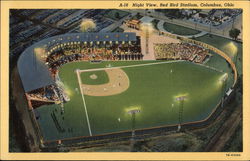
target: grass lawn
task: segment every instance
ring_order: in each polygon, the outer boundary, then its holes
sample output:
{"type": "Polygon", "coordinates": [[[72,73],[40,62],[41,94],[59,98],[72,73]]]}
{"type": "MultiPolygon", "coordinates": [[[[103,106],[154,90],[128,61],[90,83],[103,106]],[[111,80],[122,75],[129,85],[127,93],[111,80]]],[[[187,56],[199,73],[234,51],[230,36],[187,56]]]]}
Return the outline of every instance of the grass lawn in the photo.
{"type": "MultiPolygon", "coordinates": [[[[211,37],[208,35],[204,35],[204,36],[194,39],[200,41],[201,41],[205,43],[209,44],[221,50],[227,54],[236,62],[236,56],[234,55],[238,55],[237,64],[237,69],[239,74],[242,74],[242,43],[236,42],[232,40],[218,36],[212,35],[211,37]]],[[[221,64],[219,63],[215,63],[219,65],[221,64]]],[[[217,61],[219,60],[214,59],[217,61]]]]}
{"type": "Polygon", "coordinates": [[[115,20],[119,20],[124,17],[130,14],[130,13],[125,11],[113,9],[109,11],[104,15],[104,16],[111,19],[115,20]]]}
{"type": "Polygon", "coordinates": [[[163,25],[164,29],[168,31],[169,32],[174,33],[172,34],[185,35],[194,35],[200,33],[200,31],[185,27],[169,23],[165,22],[163,25]]]}
{"type": "MultiPolygon", "coordinates": [[[[131,115],[126,112],[137,107],[141,112],[136,114],[136,121],[135,128],[148,128],[158,126],[174,124],[178,123],[179,104],[176,100],[176,96],[186,95],[188,99],[184,101],[183,122],[188,122],[201,120],[207,117],[211,112],[220,99],[222,90],[222,85],[219,80],[224,73],[218,72],[202,66],[186,62],[177,62],[173,63],[166,63],[153,65],[141,66],[126,68],[122,68],[128,76],[130,81],[130,87],[124,92],[118,95],[98,97],[84,95],[85,100],[92,132],[95,135],[131,129],[131,115]]],[[[74,69],[87,69],[105,67],[109,64],[113,66],[119,66],[151,63],[157,61],[139,61],[127,62],[123,62],[104,62],[97,64],[91,64],[88,62],[74,62],[63,65],[60,69],[59,75],[63,83],[67,86],[69,91],[70,101],[64,104],[65,113],[61,114],[60,105],[56,105],[44,106],[37,109],[41,116],[38,122],[41,128],[43,134],[44,140],[51,140],[75,137],[80,136],[89,136],[89,133],[86,118],[85,111],[80,92],[75,88],[79,88],[76,75],[74,69]]],[[[101,73],[93,72],[97,75],[101,73]]]]}

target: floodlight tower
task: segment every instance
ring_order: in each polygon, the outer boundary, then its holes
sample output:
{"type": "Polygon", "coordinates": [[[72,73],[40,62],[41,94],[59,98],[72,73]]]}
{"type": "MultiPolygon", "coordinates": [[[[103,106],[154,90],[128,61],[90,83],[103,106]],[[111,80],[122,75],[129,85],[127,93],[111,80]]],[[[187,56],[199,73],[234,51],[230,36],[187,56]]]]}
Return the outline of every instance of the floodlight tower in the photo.
{"type": "Polygon", "coordinates": [[[33,65],[35,66],[35,70],[37,70],[37,66],[36,53],[35,48],[32,55],[33,57],[33,65]]]}
{"type": "Polygon", "coordinates": [[[80,28],[81,32],[92,32],[96,29],[96,25],[93,19],[83,19],[80,25],[80,28]]]}
{"type": "Polygon", "coordinates": [[[136,117],[136,113],[139,113],[141,111],[137,109],[132,109],[134,110],[127,111],[129,112],[127,113],[132,115],[131,120],[132,126],[131,141],[131,151],[133,148],[134,144],[135,130],[136,117]]]}
{"type": "Polygon", "coordinates": [[[145,35],[146,34],[145,36],[146,38],[146,54],[150,53],[149,52],[149,45],[148,47],[149,39],[149,32],[147,27],[145,35]]]}
{"type": "Polygon", "coordinates": [[[37,69],[37,61],[45,61],[46,59],[45,52],[45,48],[39,47],[35,48],[34,47],[33,56],[33,61],[36,71],[37,69]]]}
{"type": "Polygon", "coordinates": [[[179,122],[178,129],[177,131],[180,131],[182,122],[183,122],[183,115],[184,101],[185,101],[187,97],[185,96],[178,96],[177,98],[176,96],[176,101],[179,101],[180,103],[179,110],[179,114],[178,118],[179,122]]]}
{"type": "Polygon", "coordinates": [[[233,62],[235,63],[235,67],[237,68],[237,64],[238,54],[238,47],[236,43],[232,42],[229,44],[228,43],[229,49],[230,49],[232,54],[233,54],[233,62]]]}
{"type": "Polygon", "coordinates": [[[221,97],[221,107],[223,107],[224,101],[224,92],[227,85],[228,74],[226,73],[221,77],[220,82],[222,83],[221,90],[222,95],[221,93],[222,96],[221,97]]]}
{"type": "Polygon", "coordinates": [[[150,33],[151,35],[154,31],[153,25],[150,23],[144,23],[141,25],[141,29],[143,33],[145,36],[145,45],[146,49],[145,47],[146,53],[146,55],[149,54],[149,39],[150,33]]]}

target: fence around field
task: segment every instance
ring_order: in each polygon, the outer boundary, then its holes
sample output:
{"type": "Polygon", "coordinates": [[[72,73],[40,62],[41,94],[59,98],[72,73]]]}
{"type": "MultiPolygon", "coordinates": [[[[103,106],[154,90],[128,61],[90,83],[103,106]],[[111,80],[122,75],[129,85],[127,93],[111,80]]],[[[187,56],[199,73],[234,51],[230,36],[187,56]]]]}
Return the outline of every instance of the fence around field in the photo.
{"type": "MultiPolygon", "coordinates": [[[[80,137],[49,141],[45,141],[44,144],[47,148],[52,147],[52,148],[65,147],[73,147],[82,146],[91,147],[103,145],[107,143],[114,142],[129,141],[132,137],[132,130],[124,131],[100,135],[85,137],[80,137]]],[[[234,88],[237,81],[237,71],[236,67],[234,63],[228,55],[222,51],[212,46],[202,42],[184,37],[164,32],[161,32],[161,34],[177,39],[181,40],[183,42],[192,43],[209,49],[221,56],[229,63],[234,73],[234,82],[231,88],[234,88]]],[[[135,137],[134,139],[138,140],[143,139],[154,136],[165,135],[169,133],[176,132],[178,127],[178,123],[174,125],[162,126],[159,127],[147,128],[135,130],[135,137]]],[[[223,109],[221,105],[221,100],[216,106],[209,116],[203,120],[186,123],[181,125],[181,129],[189,129],[202,128],[207,126],[213,122],[218,116],[223,109]]],[[[232,92],[224,101],[224,106],[227,105],[230,99],[236,92],[232,92]]]]}

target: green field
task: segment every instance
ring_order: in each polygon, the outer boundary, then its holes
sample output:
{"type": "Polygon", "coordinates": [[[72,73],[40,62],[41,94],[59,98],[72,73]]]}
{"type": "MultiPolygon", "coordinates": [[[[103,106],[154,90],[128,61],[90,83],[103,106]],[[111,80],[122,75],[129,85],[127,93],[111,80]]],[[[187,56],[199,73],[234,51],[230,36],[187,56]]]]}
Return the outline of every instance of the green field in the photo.
{"type": "MultiPolygon", "coordinates": [[[[186,95],[188,99],[184,101],[183,119],[183,123],[202,120],[208,117],[219,102],[223,91],[222,84],[219,79],[225,74],[202,66],[187,62],[165,62],[160,64],[137,66],[126,68],[122,68],[127,75],[130,81],[130,85],[127,90],[120,94],[111,96],[100,96],[96,97],[92,96],[84,95],[89,120],[92,134],[96,135],[127,130],[131,130],[132,124],[131,115],[126,112],[133,108],[140,109],[140,113],[136,114],[135,128],[137,129],[176,124],[178,123],[179,109],[180,105],[176,98],[177,96],[186,95]]],[[[60,69],[59,75],[65,86],[70,97],[70,101],[63,105],[66,113],[62,114],[60,105],[56,105],[44,106],[37,109],[41,116],[38,120],[45,141],[46,140],[55,140],[74,137],[85,136],[89,136],[89,132],[88,127],[85,109],[76,76],[75,69],[85,69],[104,68],[110,63],[112,67],[123,66],[128,66],[136,64],[145,64],[154,63],[160,61],[135,61],[127,62],[104,62],[97,64],[92,64],[88,62],[76,62],[63,65],[60,69]]],[[[105,71],[93,72],[89,72],[100,76],[101,82],[105,81],[106,78],[102,79],[101,77],[105,71]]],[[[81,79],[87,79],[90,75],[81,75],[81,79]]],[[[89,84],[95,84],[89,79],[89,84]]]]}
{"type": "MultiPolygon", "coordinates": [[[[197,38],[194,39],[209,44],[221,50],[227,54],[235,63],[237,67],[238,73],[239,75],[242,74],[242,53],[243,49],[242,47],[242,43],[238,42],[222,37],[214,35],[210,36],[208,34],[197,38]],[[238,58],[236,64],[236,57],[238,58]]],[[[229,68],[224,58],[220,57],[218,54],[214,53],[214,58],[208,63],[211,63],[206,65],[213,66],[216,68],[223,69],[221,70],[228,71],[232,69],[230,68],[229,68]]]]}
{"type": "Polygon", "coordinates": [[[200,31],[185,27],[178,25],[173,24],[165,22],[163,25],[164,29],[171,33],[179,35],[194,35],[200,33],[200,31]]]}

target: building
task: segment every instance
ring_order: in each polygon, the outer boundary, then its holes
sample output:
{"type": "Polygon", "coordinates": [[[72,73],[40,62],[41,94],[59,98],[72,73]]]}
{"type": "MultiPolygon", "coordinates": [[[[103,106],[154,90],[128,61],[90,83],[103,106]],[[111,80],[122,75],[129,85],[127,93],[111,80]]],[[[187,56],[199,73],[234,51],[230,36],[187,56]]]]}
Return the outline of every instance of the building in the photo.
{"type": "Polygon", "coordinates": [[[133,20],[129,20],[125,21],[125,23],[128,27],[139,30],[140,28],[141,21],[139,20],[131,19],[133,20]]]}

